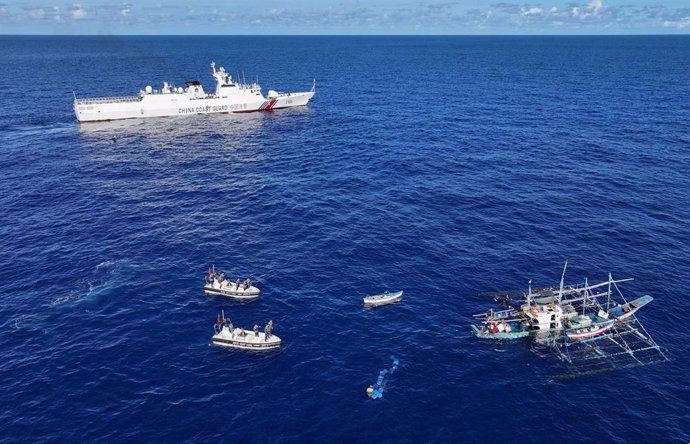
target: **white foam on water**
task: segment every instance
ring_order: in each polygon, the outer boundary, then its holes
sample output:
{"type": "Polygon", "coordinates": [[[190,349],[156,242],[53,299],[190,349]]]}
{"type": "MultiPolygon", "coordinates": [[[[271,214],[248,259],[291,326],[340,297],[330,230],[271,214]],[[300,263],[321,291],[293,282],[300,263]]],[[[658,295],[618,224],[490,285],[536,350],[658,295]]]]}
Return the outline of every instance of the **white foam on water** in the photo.
{"type": "Polygon", "coordinates": [[[114,276],[118,270],[120,261],[109,259],[98,263],[88,277],[86,276],[76,282],[76,289],[69,292],[68,294],[59,296],[51,301],[51,306],[56,306],[72,302],[87,301],[95,301],[107,295],[114,286],[116,280],[114,276]]]}
{"type": "Polygon", "coordinates": [[[98,270],[102,267],[108,267],[115,264],[117,262],[114,260],[107,260],[98,264],[95,268],[98,270]]]}

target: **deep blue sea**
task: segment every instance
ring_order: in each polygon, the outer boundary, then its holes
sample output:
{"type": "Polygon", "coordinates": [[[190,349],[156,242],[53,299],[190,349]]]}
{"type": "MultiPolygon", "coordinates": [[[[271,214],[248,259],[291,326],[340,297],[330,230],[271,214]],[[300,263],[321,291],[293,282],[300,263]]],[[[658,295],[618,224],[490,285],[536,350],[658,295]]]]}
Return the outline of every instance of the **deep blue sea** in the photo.
{"type": "Polygon", "coordinates": [[[423,442],[596,442],[633,443],[690,441],[690,303],[690,36],[648,37],[0,37],[0,441],[5,442],[423,442]],[[628,298],[649,294],[656,299],[638,313],[642,323],[671,358],[671,362],[560,381],[564,366],[548,349],[530,342],[486,342],[470,336],[470,317],[492,301],[478,293],[558,284],[565,259],[569,261],[566,283],[632,277],[636,280],[620,286],[628,298]],[[210,60],[272,89],[303,92],[317,80],[317,94],[307,108],[238,115],[209,115],[78,125],[72,110],[73,91],[81,97],[135,94],[141,87],[198,78],[210,89],[210,60]],[[272,321],[285,346],[280,351],[260,354],[211,347],[212,325],[221,309],[237,326],[272,321]],[[263,294],[256,302],[242,303],[202,294],[203,277],[209,266],[252,278],[263,294]],[[364,393],[393,354],[402,362],[382,400],[369,400],[364,393]],[[401,304],[363,310],[361,297],[385,289],[406,291],[401,304]]]}

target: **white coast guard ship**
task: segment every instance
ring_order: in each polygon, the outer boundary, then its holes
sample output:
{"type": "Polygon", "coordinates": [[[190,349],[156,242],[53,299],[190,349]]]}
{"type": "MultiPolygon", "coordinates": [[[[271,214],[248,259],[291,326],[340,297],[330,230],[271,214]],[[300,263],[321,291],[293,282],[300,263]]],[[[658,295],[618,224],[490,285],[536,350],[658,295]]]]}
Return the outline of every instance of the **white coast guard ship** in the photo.
{"type": "Polygon", "coordinates": [[[216,71],[215,62],[211,62],[212,74],[216,82],[215,92],[207,94],[198,80],[187,81],[184,87],[176,87],[164,82],[161,90],[155,90],[148,85],[135,96],[94,98],[74,98],[74,111],[79,122],[88,122],[151,117],[162,117],[195,114],[251,112],[255,111],[276,109],[306,105],[315,93],[315,81],[309,92],[281,93],[271,90],[265,98],[261,92],[261,86],[257,83],[246,84],[235,82],[222,66],[216,71]]]}

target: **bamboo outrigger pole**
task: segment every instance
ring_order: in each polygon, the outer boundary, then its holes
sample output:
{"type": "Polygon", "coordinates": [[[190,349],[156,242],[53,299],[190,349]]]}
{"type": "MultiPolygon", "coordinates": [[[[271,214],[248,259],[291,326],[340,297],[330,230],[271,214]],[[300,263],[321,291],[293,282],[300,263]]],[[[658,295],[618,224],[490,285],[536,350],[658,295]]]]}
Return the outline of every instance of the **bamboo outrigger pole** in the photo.
{"type": "Polygon", "coordinates": [[[563,289],[562,292],[565,295],[570,294],[577,293],[598,288],[609,285],[609,281],[612,285],[613,284],[631,281],[635,278],[625,278],[627,279],[614,280],[608,281],[608,280],[597,284],[589,285],[582,287],[566,289],[563,289]]]}

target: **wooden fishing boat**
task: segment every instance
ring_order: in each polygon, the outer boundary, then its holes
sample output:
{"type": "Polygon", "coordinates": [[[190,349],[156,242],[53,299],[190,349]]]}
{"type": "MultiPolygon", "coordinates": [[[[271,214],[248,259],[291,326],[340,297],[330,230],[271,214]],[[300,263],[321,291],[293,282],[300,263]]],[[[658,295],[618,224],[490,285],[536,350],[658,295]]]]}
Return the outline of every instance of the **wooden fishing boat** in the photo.
{"type": "Polygon", "coordinates": [[[603,334],[612,328],[615,321],[614,319],[608,319],[595,315],[590,314],[585,316],[575,316],[567,320],[567,328],[565,332],[567,336],[570,340],[580,340],[594,337],[603,334]]]}
{"type": "Polygon", "coordinates": [[[401,300],[404,291],[400,291],[390,292],[386,291],[386,292],[380,294],[368,296],[362,299],[365,306],[377,306],[384,305],[397,302],[401,300]]]}
{"type": "Polygon", "coordinates": [[[653,297],[646,295],[639,298],[624,304],[616,306],[608,311],[609,316],[616,319],[621,320],[628,318],[634,314],[638,309],[652,301],[653,297]]]}
{"type": "Polygon", "coordinates": [[[643,296],[628,303],[618,286],[633,279],[614,279],[610,272],[606,281],[591,283],[585,278],[584,283],[566,286],[564,281],[567,265],[567,260],[563,268],[559,287],[542,287],[533,292],[531,279],[523,298],[516,292],[501,291],[500,294],[510,294],[515,308],[509,307],[496,311],[492,310],[474,315],[473,335],[486,339],[514,339],[528,335],[540,344],[547,345],[565,365],[569,371],[558,378],[567,379],[587,375],[591,375],[620,368],[627,368],[668,361],[664,351],[647,332],[635,315],[636,311],[653,300],[652,296],[643,296]],[[510,331],[505,331],[505,323],[512,326],[510,331]],[[503,324],[502,331],[494,327],[503,324]],[[512,328],[516,324],[520,327],[512,328]]]}
{"type": "Polygon", "coordinates": [[[472,330],[474,335],[479,338],[486,339],[495,339],[510,340],[524,338],[529,336],[530,332],[529,330],[519,330],[507,332],[506,331],[493,333],[487,329],[483,329],[475,325],[471,325],[472,330]]]}

